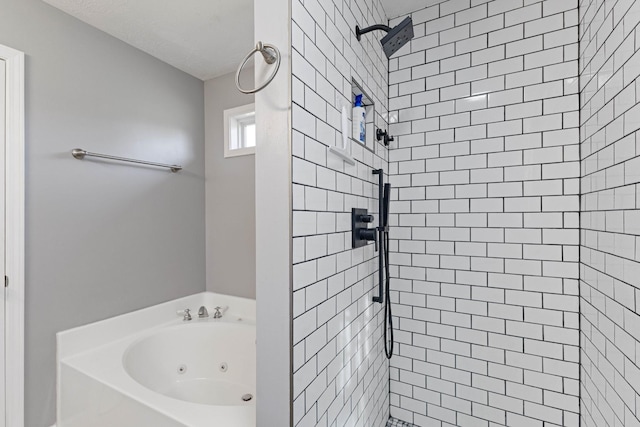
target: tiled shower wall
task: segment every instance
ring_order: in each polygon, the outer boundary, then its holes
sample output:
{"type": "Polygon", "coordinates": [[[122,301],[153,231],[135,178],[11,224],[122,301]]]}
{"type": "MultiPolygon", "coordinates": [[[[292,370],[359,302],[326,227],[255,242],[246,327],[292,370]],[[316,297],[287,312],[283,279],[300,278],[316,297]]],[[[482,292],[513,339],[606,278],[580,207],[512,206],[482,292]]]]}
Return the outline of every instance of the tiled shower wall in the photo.
{"type": "MultiPolygon", "coordinates": [[[[412,13],[417,37],[390,64],[390,100],[391,134],[398,135],[397,146],[390,150],[390,172],[394,189],[392,207],[392,283],[397,349],[391,364],[391,416],[423,426],[577,426],[579,422],[579,316],[578,312],[579,206],[578,0],[449,0],[412,13]]],[[[601,103],[605,95],[594,97],[601,103]]]]}
{"type": "Polygon", "coordinates": [[[581,111],[581,174],[582,178],[581,253],[581,416],[584,427],[640,426],[640,315],[640,213],[639,209],[640,155],[638,132],[640,128],[639,82],[640,68],[640,2],[629,0],[583,0],[580,5],[581,111]]]}
{"type": "Polygon", "coordinates": [[[374,286],[377,291],[377,259],[372,246],[351,250],[351,207],[369,208],[373,212],[377,206],[377,193],[372,168],[388,168],[388,150],[376,143],[376,154],[352,142],[356,166],[350,166],[328,151],[328,146],[341,145],[341,110],[343,105],[351,112],[352,77],[363,87],[376,103],[376,122],[384,128],[388,105],[388,63],[373,36],[366,36],[360,44],[353,33],[356,24],[371,24],[388,21],[378,1],[328,0],[292,0],[293,132],[292,188],[293,196],[293,265],[294,419],[295,426],[347,426],[382,427],[389,417],[389,365],[383,354],[381,305],[372,303],[374,286]]]}

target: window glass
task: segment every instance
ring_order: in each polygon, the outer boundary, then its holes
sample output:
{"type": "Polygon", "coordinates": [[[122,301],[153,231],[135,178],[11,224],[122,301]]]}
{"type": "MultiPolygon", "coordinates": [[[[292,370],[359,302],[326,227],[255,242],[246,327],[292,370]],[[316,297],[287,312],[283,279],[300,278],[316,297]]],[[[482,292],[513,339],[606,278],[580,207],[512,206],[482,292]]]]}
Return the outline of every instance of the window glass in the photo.
{"type": "Polygon", "coordinates": [[[254,154],[255,153],[256,139],[255,108],[255,104],[251,104],[227,110],[224,111],[224,136],[225,134],[224,147],[225,157],[254,154]]]}

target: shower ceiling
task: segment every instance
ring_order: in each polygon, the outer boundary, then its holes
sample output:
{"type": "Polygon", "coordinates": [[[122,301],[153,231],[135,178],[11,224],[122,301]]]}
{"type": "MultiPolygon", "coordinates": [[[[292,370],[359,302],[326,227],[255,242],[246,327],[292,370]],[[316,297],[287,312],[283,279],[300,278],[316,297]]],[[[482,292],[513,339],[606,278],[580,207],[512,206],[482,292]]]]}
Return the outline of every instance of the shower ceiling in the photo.
{"type": "Polygon", "coordinates": [[[385,11],[390,19],[396,18],[427,7],[439,3],[445,0],[382,0],[382,4],[385,11]]]}
{"type": "Polygon", "coordinates": [[[254,44],[253,29],[253,0],[182,0],[178,1],[158,0],[43,0],[47,3],[131,45],[200,79],[205,80],[234,71],[246,53],[252,49],[254,44]]]}

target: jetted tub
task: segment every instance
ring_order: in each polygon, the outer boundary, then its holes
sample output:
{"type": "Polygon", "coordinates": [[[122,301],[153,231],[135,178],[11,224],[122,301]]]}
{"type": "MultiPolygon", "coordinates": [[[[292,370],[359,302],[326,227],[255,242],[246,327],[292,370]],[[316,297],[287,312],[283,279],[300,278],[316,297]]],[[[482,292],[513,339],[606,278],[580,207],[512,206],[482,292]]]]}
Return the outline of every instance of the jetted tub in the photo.
{"type": "Polygon", "coordinates": [[[214,426],[255,427],[255,385],[256,379],[255,356],[255,301],[208,293],[203,293],[113,318],[58,334],[58,416],[57,427],[136,427],[143,426],[166,427],[207,427],[214,426]],[[199,319],[196,313],[188,323],[176,315],[176,311],[188,308],[195,314],[202,304],[212,313],[215,306],[229,306],[222,319],[199,319]]]}

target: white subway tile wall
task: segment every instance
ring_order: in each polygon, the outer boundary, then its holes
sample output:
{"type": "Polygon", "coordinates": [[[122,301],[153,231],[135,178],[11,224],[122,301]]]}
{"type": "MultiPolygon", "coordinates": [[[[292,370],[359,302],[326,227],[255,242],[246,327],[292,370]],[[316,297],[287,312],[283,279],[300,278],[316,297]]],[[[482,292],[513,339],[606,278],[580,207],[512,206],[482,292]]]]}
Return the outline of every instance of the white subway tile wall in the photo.
{"type": "Polygon", "coordinates": [[[628,0],[582,0],[580,6],[580,45],[581,165],[582,188],[581,209],[581,368],[581,417],[584,427],[640,426],[640,291],[640,213],[639,209],[640,155],[638,132],[640,128],[640,79],[640,2],[628,0]]]}
{"type": "Polygon", "coordinates": [[[366,34],[359,43],[354,34],[356,24],[363,26],[388,22],[379,0],[292,0],[293,136],[292,140],[293,256],[294,426],[355,427],[384,427],[389,417],[389,364],[383,352],[381,306],[371,302],[377,286],[377,258],[372,245],[351,250],[351,208],[366,208],[377,213],[377,189],[372,169],[383,168],[388,172],[388,149],[377,143],[374,153],[351,141],[356,166],[349,166],[328,150],[329,146],[341,146],[341,109],[346,106],[350,117],[352,104],[352,77],[359,83],[376,104],[375,124],[385,129],[388,112],[388,63],[378,40],[384,33],[366,34]]]}
{"type": "MultiPolygon", "coordinates": [[[[579,200],[580,160],[578,60],[578,0],[447,0],[413,13],[416,38],[390,61],[390,129],[397,139],[388,156],[392,184],[391,229],[392,296],[396,331],[396,354],[391,363],[391,416],[419,426],[579,426],[579,200]]],[[[626,192],[620,168],[603,170],[634,155],[635,139],[605,149],[605,132],[595,128],[614,119],[614,102],[601,84],[618,60],[605,61],[614,53],[599,35],[588,51],[602,71],[587,68],[595,76],[589,87],[594,120],[587,122],[585,143],[592,147],[588,171],[600,179],[589,202],[592,209],[635,208],[635,186],[626,192]]],[[[610,259],[617,273],[634,276],[626,267],[635,252],[636,241],[618,239],[619,234],[604,234],[604,228],[586,236],[603,251],[593,257],[602,273],[591,270],[591,277],[604,279],[604,261],[610,259]]],[[[626,342],[633,353],[635,340],[622,332],[622,305],[613,307],[615,315],[589,317],[593,324],[607,324],[607,339],[626,342]]],[[[612,27],[618,6],[589,14],[604,28],[587,30],[595,40],[597,31],[614,32],[617,40],[629,33],[612,27]]],[[[612,296],[615,289],[629,306],[634,304],[633,291],[611,278],[600,291],[612,296]]],[[[618,122],[607,126],[607,134],[623,136],[622,115],[618,122]]],[[[611,380],[607,397],[619,383],[605,371],[593,381],[611,380]]],[[[604,352],[605,335],[598,335],[591,348],[604,352]]],[[[631,91],[618,101],[633,107],[635,92],[631,91]]],[[[631,123],[631,111],[623,123],[635,131],[640,125],[640,118],[631,123]]],[[[592,217],[592,223],[605,227],[605,212],[592,217]]],[[[617,363],[622,363],[623,351],[612,345],[617,363]]],[[[624,80],[621,71],[615,80],[621,86],[624,80]]],[[[612,403],[611,412],[623,416],[612,403]]],[[[598,305],[604,311],[603,294],[598,305]]]]}

